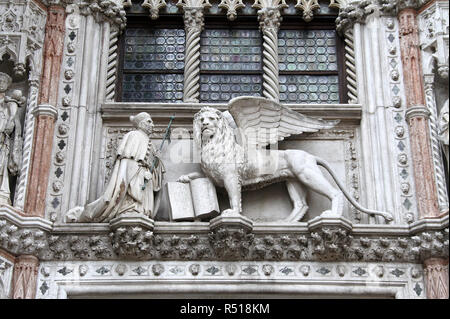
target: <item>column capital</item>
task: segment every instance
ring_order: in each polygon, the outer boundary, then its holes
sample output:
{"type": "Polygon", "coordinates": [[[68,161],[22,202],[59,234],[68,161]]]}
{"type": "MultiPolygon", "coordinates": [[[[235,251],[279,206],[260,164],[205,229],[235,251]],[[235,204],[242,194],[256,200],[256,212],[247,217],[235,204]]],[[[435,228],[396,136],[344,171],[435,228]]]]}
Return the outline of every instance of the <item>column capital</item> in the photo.
{"type": "Polygon", "coordinates": [[[264,32],[278,32],[282,19],[280,11],[280,9],[276,7],[269,7],[258,10],[258,19],[260,26],[261,31],[264,32]]]}
{"type": "Polygon", "coordinates": [[[203,30],[204,26],[204,20],[203,7],[189,7],[185,6],[187,7],[183,7],[184,13],[184,22],[185,30],[189,32],[190,31],[197,31],[201,32],[203,30]]]}
{"type": "Polygon", "coordinates": [[[44,115],[52,117],[56,120],[57,114],[57,109],[53,106],[49,104],[39,104],[32,112],[32,114],[36,117],[41,116],[39,115],[44,115]]]}

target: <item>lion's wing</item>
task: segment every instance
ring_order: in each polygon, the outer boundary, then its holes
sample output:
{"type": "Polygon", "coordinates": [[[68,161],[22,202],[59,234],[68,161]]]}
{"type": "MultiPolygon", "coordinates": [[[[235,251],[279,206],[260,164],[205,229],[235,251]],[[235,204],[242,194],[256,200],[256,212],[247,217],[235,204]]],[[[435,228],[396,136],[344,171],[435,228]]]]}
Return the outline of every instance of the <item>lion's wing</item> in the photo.
{"type": "Polygon", "coordinates": [[[233,117],[238,128],[240,128],[247,138],[247,143],[255,145],[258,147],[265,147],[266,145],[275,143],[284,139],[289,136],[301,134],[304,132],[316,132],[322,129],[328,129],[334,127],[340,120],[331,121],[310,117],[294,111],[274,101],[263,98],[255,97],[239,97],[230,101],[229,106],[229,112],[233,117]]]}

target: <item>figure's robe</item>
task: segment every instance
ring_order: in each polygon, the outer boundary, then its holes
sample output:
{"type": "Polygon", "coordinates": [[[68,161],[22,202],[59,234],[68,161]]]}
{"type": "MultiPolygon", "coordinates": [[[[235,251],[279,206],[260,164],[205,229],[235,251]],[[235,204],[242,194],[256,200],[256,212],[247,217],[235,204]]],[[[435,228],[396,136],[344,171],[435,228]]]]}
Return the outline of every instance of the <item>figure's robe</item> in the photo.
{"type": "Polygon", "coordinates": [[[141,131],[136,130],[128,133],[124,136],[122,141],[117,150],[117,156],[111,176],[108,184],[103,195],[95,201],[85,206],[77,221],[80,222],[108,222],[122,213],[135,211],[151,218],[155,217],[159,205],[162,189],[162,175],[165,171],[161,161],[155,156],[155,152],[149,137],[141,131]],[[153,171],[150,171],[156,158],[156,160],[153,171]]]}
{"type": "Polygon", "coordinates": [[[0,98],[0,197],[4,198],[10,205],[9,199],[10,191],[9,183],[8,166],[8,162],[10,150],[10,137],[7,128],[8,121],[10,120],[10,114],[3,96],[1,93],[0,98]]]}

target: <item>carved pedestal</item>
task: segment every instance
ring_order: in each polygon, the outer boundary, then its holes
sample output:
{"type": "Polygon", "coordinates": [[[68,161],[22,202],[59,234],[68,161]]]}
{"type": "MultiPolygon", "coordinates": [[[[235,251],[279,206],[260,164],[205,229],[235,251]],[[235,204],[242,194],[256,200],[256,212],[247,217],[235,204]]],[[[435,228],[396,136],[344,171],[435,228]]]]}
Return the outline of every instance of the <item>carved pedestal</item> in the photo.
{"type": "Polygon", "coordinates": [[[249,254],[251,245],[252,245],[254,237],[252,233],[253,226],[253,222],[249,219],[243,216],[230,217],[218,216],[210,221],[209,227],[211,231],[209,237],[211,245],[218,258],[222,260],[236,260],[244,258],[249,254]]]}
{"type": "Polygon", "coordinates": [[[151,253],[151,249],[153,245],[153,237],[154,221],[151,219],[136,212],[130,212],[121,215],[110,222],[110,226],[111,230],[110,235],[113,249],[117,255],[123,258],[140,259],[147,256],[151,253]]]}

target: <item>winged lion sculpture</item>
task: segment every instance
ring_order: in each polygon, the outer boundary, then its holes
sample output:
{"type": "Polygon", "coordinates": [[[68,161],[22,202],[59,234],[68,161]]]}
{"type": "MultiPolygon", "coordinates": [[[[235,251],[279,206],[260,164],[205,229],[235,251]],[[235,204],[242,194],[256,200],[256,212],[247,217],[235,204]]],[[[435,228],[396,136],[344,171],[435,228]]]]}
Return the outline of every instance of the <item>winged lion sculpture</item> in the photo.
{"type": "MultiPolygon", "coordinates": [[[[229,196],[230,208],[222,212],[221,216],[238,216],[242,212],[241,191],[248,189],[258,189],[275,182],[285,181],[289,195],[293,204],[293,209],[286,221],[300,221],[307,210],[304,186],[331,199],[331,209],[323,212],[321,216],[342,216],[344,195],[360,212],[382,216],[388,221],[394,219],[390,213],[366,209],[359,205],[345,189],[330,166],[325,160],[301,150],[269,150],[265,147],[282,140],[289,136],[301,134],[305,132],[313,132],[334,127],[340,121],[329,121],[306,116],[276,102],[268,99],[255,97],[238,97],[230,100],[228,112],[223,112],[210,107],[204,107],[195,115],[193,123],[194,141],[200,150],[202,172],[211,179],[216,186],[225,188],[229,196]],[[334,188],[324,176],[318,165],[327,170],[341,190],[334,188]],[[239,134],[235,135],[233,128],[236,124],[239,134]]],[[[204,177],[199,171],[179,177],[178,182],[188,182],[193,179],[204,177]]]]}

